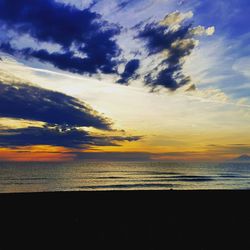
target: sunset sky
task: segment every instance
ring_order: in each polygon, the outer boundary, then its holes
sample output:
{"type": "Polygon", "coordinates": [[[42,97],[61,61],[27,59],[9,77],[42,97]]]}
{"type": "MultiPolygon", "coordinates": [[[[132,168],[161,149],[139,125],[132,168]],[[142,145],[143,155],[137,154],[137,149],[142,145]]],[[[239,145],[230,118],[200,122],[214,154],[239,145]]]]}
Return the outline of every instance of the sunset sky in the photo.
{"type": "Polygon", "coordinates": [[[214,161],[232,159],[242,154],[250,154],[250,24],[250,0],[81,0],[0,0],[0,161],[53,161],[94,160],[157,160],[214,161]]]}

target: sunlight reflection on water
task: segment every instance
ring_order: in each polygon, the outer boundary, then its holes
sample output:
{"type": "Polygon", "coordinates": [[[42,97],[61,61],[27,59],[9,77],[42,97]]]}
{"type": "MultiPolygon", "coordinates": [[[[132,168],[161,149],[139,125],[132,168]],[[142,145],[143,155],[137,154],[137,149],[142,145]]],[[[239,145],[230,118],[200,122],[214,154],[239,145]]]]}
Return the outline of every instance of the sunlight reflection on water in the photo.
{"type": "Polygon", "coordinates": [[[55,191],[74,191],[97,190],[161,190],[178,189],[182,190],[199,189],[250,189],[250,163],[180,163],[158,162],[84,162],[62,163],[1,163],[0,165],[0,192],[32,192],[55,191]]]}

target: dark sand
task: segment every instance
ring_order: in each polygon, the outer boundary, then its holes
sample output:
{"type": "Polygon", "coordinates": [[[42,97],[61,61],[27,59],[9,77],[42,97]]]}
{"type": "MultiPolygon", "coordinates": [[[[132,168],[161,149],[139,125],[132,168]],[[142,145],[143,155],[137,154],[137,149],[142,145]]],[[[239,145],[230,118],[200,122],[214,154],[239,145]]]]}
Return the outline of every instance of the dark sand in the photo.
{"type": "MultiPolygon", "coordinates": [[[[249,191],[117,191],[113,192],[68,192],[48,193],[0,194],[0,219],[2,232],[0,244],[14,247],[17,242],[19,249],[26,249],[27,247],[49,249],[59,249],[64,246],[68,249],[150,249],[154,250],[161,249],[193,249],[249,249],[249,236],[250,214],[249,191]]],[[[0,249],[9,249],[4,247],[0,249]]]]}

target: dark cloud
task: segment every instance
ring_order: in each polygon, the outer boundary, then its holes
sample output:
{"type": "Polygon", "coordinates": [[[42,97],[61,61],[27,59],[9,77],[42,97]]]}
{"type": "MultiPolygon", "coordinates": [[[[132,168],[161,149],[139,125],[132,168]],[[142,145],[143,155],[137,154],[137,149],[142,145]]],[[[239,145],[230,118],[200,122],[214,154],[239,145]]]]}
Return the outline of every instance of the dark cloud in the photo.
{"type": "Polygon", "coordinates": [[[12,148],[25,146],[40,145],[60,146],[79,149],[85,149],[94,146],[119,146],[121,142],[128,141],[130,142],[140,140],[142,136],[129,136],[95,135],[87,131],[85,127],[92,127],[104,130],[109,130],[115,132],[111,127],[112,124],[109,119],[103,117],[85,103],[73,97],[57,92],[45,89],[32,85],[20,83],[6,83],[0,82],[0,117],[4,117],[31,121],[40,121],[46,123],[42,127],[38,124],[24,128],[11,129],[5,126],[0,126],[0,147],[5,147],[12,148]]]}
{"type": "Polygon", "coordinates": [[[117,11],[121,11],[122,10],[128,6],[129,6],[130,3],[131,5],[131,1],[130,0],[126,0],[124,1],[120,1],[122,2],[118,3],[117,7],[117,11]]]}
{"type": "Polygon", "coordinates": [[[130,60],[126,65],[124,71],[121,75],[121,78],[116,82],[119,83],[126,83],[131,79],[132,79],[136,78],[135,74],[140,65],[140,61],[137,59],[132,59],[134,60],[130,60]]]}
{"type": "Polygon", "coordinates": [[[12,54],[12,55],[17,53],[18,51],[17,49],[13,48],[9,42],[1,42],[0,45],[0,50],[3,52],[7,53],[12,54]]]}
{"type": "Polygon", "coordinates": [[[84,149],[93,146],[120,146],[117,142],[130,141],[136,141],[142,138],[138,136],[123,136],[94,136],[83,130],[72,127],[60,126],[45,126],[43,127],[33,127],[14,129],[4,129],[0,131],[0,146],[9,148],[16,147],[37,145],[41,145],[62,146],[64,147],[84,149]]]}
{"type": "MultiPolygon", "coordinates": [[[[94,63],[95,59],[97,64],[98,59],[96,58],[87,58],[83,60],[80,56],[75,56],[73,52],[67,51],[69,52],[62,53],[56,52],[50,53],[46,50],[43,49],[39,50],[35,50],[30,48],[20,49],[16,49],[9,43],[7,42],[5,43],[0,44],[0,50],[7,53],[18,56],[25,56],[26,59],[30,59],[35,58],[42,62],[47,62],[62,70],[66,70],[71,72],[74,73],[78,73],[80,74],[88,72],[89,74],[96,72],[96,64],[94,63]]],[[[101,69],[103,73],[112,73],[109,67],[104,66],[100,66],[101,69]]]]}
{"type": "Polygon", "coordinates": [[[140,9],[144,8],[145,1],[143,0],[135,0],[137,1],[129,0],[116,0],[117,4],[116,9],[116,11],[127,11],[132,8],[135,7],[137,9],[142,10],[140,9]]]}
{"type": "Polygon", "coordinates": [[[108,130],[111,129],[111,123],[107,118],[103,117],[82,101],[67,95],[57,92],[40,88],[36,86],[25,84],[7,84],[0,82],[0,116],[5,117],[25,119],[39,121],[52,124],[75,126],[79,126],[94,127],[100,129],[104,129],[108,130]]]}
{"type": "Polygon", "coordinates": [[[138,36],[140,38],[146,40],[147,46],[147,48],[149,55],[155,54],[161,52],[166,49],[171,49],[172,44],[179,39],[179,40],[183,40],[185,38],[190,36],[189,31],[191,25],[186,25],[181,27],[177,30],[175,30],[169,29],[169,26],[164,26],[157,23],[149,23],[151,24],[146,24],[144,28],[140,32],[138,36]]]}
{"type": "Polygon", "coordinates": [[[80,10],[72,6],[63,4],[52,0],[0,0],[0,22],[1,26],[14,31],[19,34],[28,34],[39,42],[47,42],[60,45],[62,49],[60,53],[50,53],[45,50],[34,50],[30,48],[19,50],[13,48],[9,49],[8,53],[19,52],[20,54],[29,58],[33,57],[43,61],[49,62],[61,69],[68,70],[72,72],[83,73],[89,73],[91,74],[100,72],[105,73],[116,73],[117,58],[121,52],[114,38],[120,33],[120,28],[103,20],[99,14],[92,12],[89,8],[80,10]],[[84,57],[74,56],[74,52],[82,53],[84,57]]]}
{"type": "MultiPolygon", "coordinates": [[[[146,47],[149,55],[157,54],[166,51],[167,56],[160,63],[153,71],[145,76],[145,84],[151,86],[153,89],[159,86],[165,87],[171,90],[175,90],[182,86],[190,83],[190,77],[183,74],[182,71],[184,59],[186,56],[190,55],[195,46],[195,40],[193,39],[194,35],[190,32],[191,24],[182,24],[178,29],[174,29],[166,25],[162,25],[158,23],[152,23],[144,26],[142,30],[139,33],[138,37],[146,42],[146,47]]],[[[168,16],[164,17],[167,18],[168,16]]]]}

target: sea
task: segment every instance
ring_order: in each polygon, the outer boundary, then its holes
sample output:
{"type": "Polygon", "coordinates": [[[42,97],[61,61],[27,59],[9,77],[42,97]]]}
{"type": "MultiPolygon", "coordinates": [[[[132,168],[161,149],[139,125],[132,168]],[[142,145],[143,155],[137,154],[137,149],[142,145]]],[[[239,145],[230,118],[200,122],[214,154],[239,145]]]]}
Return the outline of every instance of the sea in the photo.
{"type": "Polygon", "coordinates": [[[165,162],[90,162],[80,161],[82,162],[52,163],[40,163],[24,162],[20,163],[12,162],[0,162],[0,193],[46,192],[59,191],[87,191],[118,190],[215,190],[228,190],[250,189],[250,162],[199,163],[165,162]]]}

